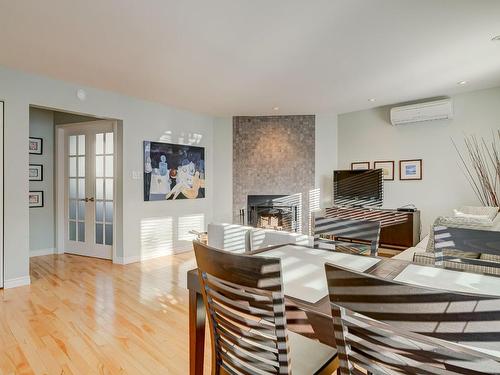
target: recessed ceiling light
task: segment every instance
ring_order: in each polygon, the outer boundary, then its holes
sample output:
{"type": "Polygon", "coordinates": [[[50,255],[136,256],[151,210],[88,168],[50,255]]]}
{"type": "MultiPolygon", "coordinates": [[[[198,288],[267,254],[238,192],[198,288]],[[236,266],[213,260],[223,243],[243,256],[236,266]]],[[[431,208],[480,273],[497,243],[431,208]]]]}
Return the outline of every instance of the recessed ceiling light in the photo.
{"type": "Polygon", "coordinates": [[[373,102],[377,101],[376,100],[375,98],[371,98],[369,99],[368,100],[368,101],[373,102]]]}
{"type": "Polygon", "coordinates": [[[464,85],[468,83],[467,81],[463,80],[456,83],[459,85],[464,85]]]}
{"type": "Polygon", "coordinates": [[[495,41],[500,41],[500,35],[496,35],[498,36],[495,36],[490,40],[495,41]]]}
{"type": "Polygon", "coordinates": [[[279,109],[279,107],[273,107],[274,112],[275,111],[278,111],[279,109]]]}

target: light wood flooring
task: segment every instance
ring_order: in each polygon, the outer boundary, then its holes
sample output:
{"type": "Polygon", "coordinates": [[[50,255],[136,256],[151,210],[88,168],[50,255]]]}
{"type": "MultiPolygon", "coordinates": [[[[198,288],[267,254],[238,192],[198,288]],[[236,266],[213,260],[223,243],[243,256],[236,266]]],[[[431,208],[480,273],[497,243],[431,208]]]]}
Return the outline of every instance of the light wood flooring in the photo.
{"type": "MultiPolygon", "coordinates": [[[[188,293],[186,287],[186,272],[195,267],[194,253],[190,252],[123,266],[113,264],[109,261],[70,255],[51,255],[31,258],[31,285],[12,289],[0,290],[0,374],[132,374],[136,375],[173,374],[188,375],[188,293]]],[[[209,358],[205,358],[205,371],[209,374],[209,358]]],[[[208,338],[206,352],[209,357],[208,338]]],[[[390,252],[380,255],[391,256],[390,252]]]]}
{"type": "MultiPolygon", "coordinates": [[[[108,261],[69,255],[53,255],[31,258],[31,286],[0,290],[0,374],[188,374],[188,293],[186,287],[186,271],[195,267],[194,254],[189,253],[159,258],[125,266],[115,265],[108,261]]],[[[207,372],[209,363],[208,358],[205,363],[207,372]]]]}

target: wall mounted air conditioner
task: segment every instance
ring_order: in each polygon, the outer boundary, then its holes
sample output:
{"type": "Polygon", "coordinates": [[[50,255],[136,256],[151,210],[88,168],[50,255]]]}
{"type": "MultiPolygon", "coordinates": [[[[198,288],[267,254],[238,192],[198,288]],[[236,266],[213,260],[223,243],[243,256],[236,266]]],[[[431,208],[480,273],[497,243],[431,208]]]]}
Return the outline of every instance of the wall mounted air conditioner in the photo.
{"type": "Polygon", "coordinates": [[[443,99],[440,100],[396,107],[391,108],[390,113],[390,118],[392,125],[396,126],[398,125],[445,119],[449,119],[453,118],[453,104],[451,99],[443,99]]]}

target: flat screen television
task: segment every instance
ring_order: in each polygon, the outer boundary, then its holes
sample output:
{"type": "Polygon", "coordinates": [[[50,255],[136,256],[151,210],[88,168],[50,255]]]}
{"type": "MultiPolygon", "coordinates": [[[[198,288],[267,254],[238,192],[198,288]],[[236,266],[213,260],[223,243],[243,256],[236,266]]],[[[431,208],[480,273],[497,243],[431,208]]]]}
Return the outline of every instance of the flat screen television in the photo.
{"type": "Polygon", "coordinates": [[[377,207],[383,205],[383,174],[382,169],[373,169],[369,170],[334,170],[334,204],[338,206],[348,206],[352,207],[371,206],[377,207]]]}

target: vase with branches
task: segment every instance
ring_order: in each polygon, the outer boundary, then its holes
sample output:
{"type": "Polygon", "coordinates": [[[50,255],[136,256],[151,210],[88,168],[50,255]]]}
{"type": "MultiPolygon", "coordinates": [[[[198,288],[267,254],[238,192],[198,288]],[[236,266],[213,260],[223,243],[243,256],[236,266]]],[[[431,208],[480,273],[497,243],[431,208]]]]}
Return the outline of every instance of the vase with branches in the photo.
{"type": "Polygon", "coordinates": [[[489,206],[500,207],[500,129],[495,134],[493,131],[491,141],[487,141],[484,137],[479,138],[475,136],[466,136],[464,140],[465,146],[465,151],[461,152],[454,141],[452,140],[454,146],[459,156],[461,166],[463,172],[479,201],[485,206],[489,206]]]}

